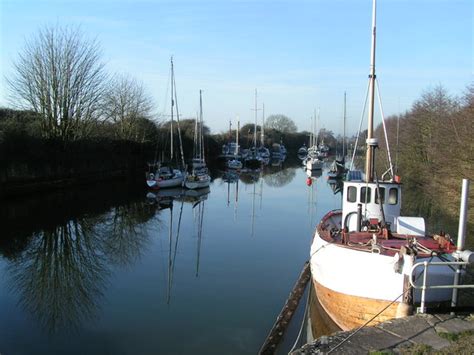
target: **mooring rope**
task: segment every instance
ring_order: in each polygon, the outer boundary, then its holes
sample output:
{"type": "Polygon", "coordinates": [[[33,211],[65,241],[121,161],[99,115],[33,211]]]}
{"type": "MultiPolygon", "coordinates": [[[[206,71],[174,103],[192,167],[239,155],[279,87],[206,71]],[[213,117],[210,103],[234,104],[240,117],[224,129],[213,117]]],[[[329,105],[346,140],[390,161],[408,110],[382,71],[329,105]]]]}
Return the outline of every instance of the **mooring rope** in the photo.
{"type": "MultiPolygon", "coordinates": [[[[392,305],[406,293],[412,290],[411,288],[408,288],[404,291],[395,299],[386,306],[365,323],[338,344],[333,348],[328,351],[328,354],[332,352],[338,348],[344,343],[357,333],[364,328],[377,317],[381,314],[392,305]]],[[[423,273],[421,273],[416,277],[415,281],[420,277],[423,273]]]]}

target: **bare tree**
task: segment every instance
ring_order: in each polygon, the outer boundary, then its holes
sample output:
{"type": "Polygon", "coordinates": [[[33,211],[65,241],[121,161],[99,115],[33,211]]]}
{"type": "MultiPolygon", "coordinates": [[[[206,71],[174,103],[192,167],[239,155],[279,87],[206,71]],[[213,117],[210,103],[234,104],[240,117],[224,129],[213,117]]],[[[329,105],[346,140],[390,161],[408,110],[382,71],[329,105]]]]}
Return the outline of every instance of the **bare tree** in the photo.
{"type": "Polygon", "coordinates": [[[294,133],[297,131],[297,127],[293,120],[286,116],[282,114],[275,114],[277,115],[272,115],[267,118],[265,124],[266,127],[272,128],[283,133],[294,133]]]}
{"type": "Polygon", "coordinates": [[[100,47],[97,41],[85,39],[79,28],[59,27],[46,27],[39,30],[38,34],[27,42],[22,53],[14,64],[15,72],[12,77],[8,79],[14,105],[23,108],[28,108],[40,113],[42,133],[45,137],[56,137],[65,140],[74,140],[88,135],[91,129],[99,117],[100,102],[106,78],[103,64],[100,59],[101,53],[100,47]]]}
{"type": "Polygon", "coordinates": [[[103,106],[103,115],[105,119],[115,124],[118,129],[117,134],[120,138],[134,140],[138,140],[140,133],[140,122],[144,119],[149,119],[152,115],[152,110],[153,106],[151,98],[147,94],[143,84],[128,76],[122,75],[117,75],[110,82],[104,95],[103,106]]]}

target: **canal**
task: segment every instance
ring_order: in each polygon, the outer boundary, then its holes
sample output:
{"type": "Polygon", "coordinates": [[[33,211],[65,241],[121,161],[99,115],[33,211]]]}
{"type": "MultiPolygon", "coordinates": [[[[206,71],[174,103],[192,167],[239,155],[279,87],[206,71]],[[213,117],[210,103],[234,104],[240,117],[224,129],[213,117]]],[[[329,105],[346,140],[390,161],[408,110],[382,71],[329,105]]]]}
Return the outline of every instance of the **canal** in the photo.
{"type": "Polygon", "coordinates": [[[325,176],[315,177],[311,186],[306,185],[307,177],[302,167],[296,163],[291,166],[269,167],[258,173],[228,174],[216,171],[208,193],[183,195],[181,191],[162,191],[156,194],[120,183],[29,197],[3,203],[1,213],[3,231],[0,246],[0,352],[7,354],[51,354],[55,353],[84,354],[228,353],[253,354],[258,351],[308,257],[312,230],[317,220],[329,209],[338,207],[340,199],[328,186],[325,176]]]}
{"type": "MultiPolygon", "coordinates": [[[[151,193],[142,187],[116,183],[34,196],[4,202],[1,207],[2,235],[0,242],[0,352],[6,354],[170,354],[204,353],[209,354],[256,354],[265,339],[309,255],[309,247],[314,226],[328,210],[340,208],[341,194],[326,180],[326,171],[310,180],[300,164],[296,162],[274,167],[268,167],[260,172],[243,172],[239,175],[214,171],[210,189],[201,193],[167,190],[151,193]]],[[[298,319],[289,331],[297,333],[298,319]]],[[[286,346],[291,346],[292,337],[286,337],[286,346]]]]}

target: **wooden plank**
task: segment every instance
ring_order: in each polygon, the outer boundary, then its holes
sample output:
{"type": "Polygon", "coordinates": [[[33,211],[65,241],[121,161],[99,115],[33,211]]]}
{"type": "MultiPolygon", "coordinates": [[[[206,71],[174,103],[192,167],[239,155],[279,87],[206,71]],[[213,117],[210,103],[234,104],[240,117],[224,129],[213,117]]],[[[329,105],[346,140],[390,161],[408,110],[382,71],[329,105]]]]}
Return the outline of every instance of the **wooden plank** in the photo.
{"type": "Polygon", "coordinates": [[[258,354],[274,354],[278,345],[283,337],[287,327],[289,324],[303,294],[306,286],[311,276],[309,262],[306,262],[304,265],[299,277],[278,317],[260,350],[258,354]]]}

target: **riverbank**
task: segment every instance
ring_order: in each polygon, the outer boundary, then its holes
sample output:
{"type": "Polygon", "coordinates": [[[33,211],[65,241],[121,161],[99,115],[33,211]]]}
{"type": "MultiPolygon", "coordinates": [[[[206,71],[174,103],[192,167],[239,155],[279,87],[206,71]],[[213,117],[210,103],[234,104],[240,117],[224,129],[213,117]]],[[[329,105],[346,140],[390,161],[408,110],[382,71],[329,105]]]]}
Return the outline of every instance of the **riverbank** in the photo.
{"type": "Polygon", "coordinates": [[[346,354],[441,354],[459,353],[464,354],[471,353],[474,346],[474,319],[473,315],[425,314],[418,314],[408,317],[387,321],[373,327],[366,327],[361,329],[344,332],[338,332],[330,336],[323,336],[293,352],[292,355],[329,353],[346,354]]]}

